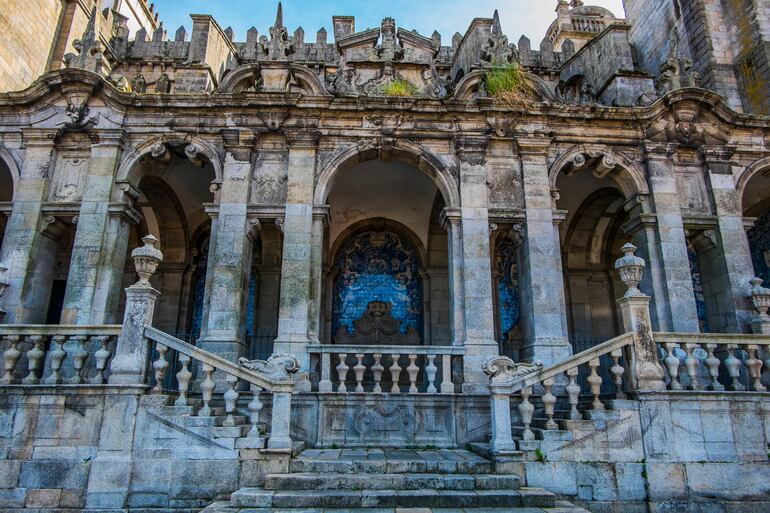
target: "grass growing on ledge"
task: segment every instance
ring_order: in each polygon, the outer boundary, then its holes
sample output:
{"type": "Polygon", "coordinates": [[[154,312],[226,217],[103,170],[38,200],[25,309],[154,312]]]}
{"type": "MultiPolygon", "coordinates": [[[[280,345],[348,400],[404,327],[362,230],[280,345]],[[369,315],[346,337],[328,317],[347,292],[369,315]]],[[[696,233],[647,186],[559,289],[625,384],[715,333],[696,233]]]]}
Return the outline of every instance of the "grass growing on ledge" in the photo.
{"type": "Polygon", "coordinates": [[[533,92],[525,80],[518,66],[514,64],[503,66],[497,66],[486,72],[485,81],[486,90],[491,98],[498,103],[502,104],[515,108],[523,108],[528,106],[533,100],[533,92]]]}
{"type": "Polygon", "coordinates": [[[418,87],[406,80],[396,79],[381,87],[381,91],[384,96],[393,97],[413,97],[417,95],[418,91],[418,87]]]}

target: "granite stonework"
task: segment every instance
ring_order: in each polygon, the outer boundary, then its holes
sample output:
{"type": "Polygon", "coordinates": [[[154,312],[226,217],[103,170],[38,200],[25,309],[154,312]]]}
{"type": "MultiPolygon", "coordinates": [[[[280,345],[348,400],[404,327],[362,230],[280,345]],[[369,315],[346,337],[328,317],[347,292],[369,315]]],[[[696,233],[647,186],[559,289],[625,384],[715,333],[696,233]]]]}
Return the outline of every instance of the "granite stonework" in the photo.
{"type": "Polygon", "coordinates": [[[499,14],[472,20],[465,33],[421,35],[386,17],[377,28],[358,30],[351,16],[336,16],[312,38],[285,25],[281,4],[266,34],[253,27],[241,38],[206,15],[192,15],[191,31],[181,26],[171,37],[146,0],[60,2],[35,0],[46,42],[33,49],[19,26],[0,35],[0,59],[18,71],[0,70],[1,90],[0,109],[0,511],[237,511],[257,507],[311,507],[313,482],[326,488],[319,506],[467,507],[500,505],[580,512],[553,494],[596,511],[728,512],[769,510],[770,369],[770,270],[770,120],[767,113],[769,11],[748,0],[624,0],[628,20],[578,0],[557,0],[555,19],[540,42],[504,35],[499,14]],[[337,460],[306,463],[330,451],[337,460]],[[368,478],[376,490],[359,489],[368,478]]]}

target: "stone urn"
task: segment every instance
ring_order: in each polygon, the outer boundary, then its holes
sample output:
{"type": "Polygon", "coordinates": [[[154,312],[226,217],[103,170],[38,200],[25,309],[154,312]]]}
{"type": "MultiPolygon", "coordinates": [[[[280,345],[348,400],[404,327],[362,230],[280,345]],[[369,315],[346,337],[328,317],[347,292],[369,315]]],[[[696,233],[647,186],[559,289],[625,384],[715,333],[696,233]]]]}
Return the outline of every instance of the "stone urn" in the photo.
{"type": "Polygon", "coordinates": [[[642,278],[646,263],[643,259],[635,255],[637,247],[630,243],[626,243],[622,248],[624,255],[615,262],[615,269],[619,274],[621,280],[628,287],[624,297],[640,297],[645,295],[639,290],[638,286],[642,278]]]}
{"type": "Polygon", "coordinates": [[[150,286],[149,279],[155,272],[163,259],[163,254],[157,246],[159,242],[157,238],[151,235],[141,238],[144,245],[133,250],[131,255],[134,261],[135,268],[140,279],[138,283],[145,286],[150,286]]]}
{"type": "Polygon", "coordinates": [[[752,286],[749,294],[757,314],[757,319],[764,321],[770,320],[770,317],[767,312],[770,307],[770,288],[762,287],[763,279],[756,277],[749,281],[752,286]]]}

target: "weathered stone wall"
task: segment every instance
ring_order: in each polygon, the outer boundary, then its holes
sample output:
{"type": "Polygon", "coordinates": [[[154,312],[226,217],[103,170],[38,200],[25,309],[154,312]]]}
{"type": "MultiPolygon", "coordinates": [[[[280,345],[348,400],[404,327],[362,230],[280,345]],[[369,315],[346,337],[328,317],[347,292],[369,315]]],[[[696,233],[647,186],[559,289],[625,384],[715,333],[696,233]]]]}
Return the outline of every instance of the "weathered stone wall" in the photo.
{"type": "Polygon", "coordinates": [[[48,60],[51,50],[51,42],[58,26],[63,4],[60,0],[5,0],[0,9],[0,91],[15,91],[24,89],[47,70],[48,60]]]}
{"type": "Polygon", "coordinates": [[[735,510],[762,511],[770,506],[770,485],[766,478],[770,469],[767,447],[770,442],[770,412],[763,394],[744,393],[738,396],[704,392],[644,394],[639,401],[614,401],[612,412],[589,412],[589,423],[599,429],[586,429],[587,421],[568,421],[572,436],[562,439],[547,439],[540,444],[544,461],[530,461],[524,464],[528,486],[541,486],[584,505],[594,512],[618,511],[617,501],[624,502],[622,512],[675,511],[721,512],[735,510]]]}

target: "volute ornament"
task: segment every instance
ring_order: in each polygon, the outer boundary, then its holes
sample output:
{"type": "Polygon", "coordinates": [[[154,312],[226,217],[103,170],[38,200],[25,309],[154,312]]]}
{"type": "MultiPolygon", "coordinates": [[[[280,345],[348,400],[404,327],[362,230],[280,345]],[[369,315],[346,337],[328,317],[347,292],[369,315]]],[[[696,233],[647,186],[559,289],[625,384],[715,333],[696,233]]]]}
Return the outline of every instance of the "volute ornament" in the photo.
{"type": "Polygon", "coordinates": [[[291,379],[291,375],[296,373],[300,370],[301,365],[297,357],[292,354],[272,354],[267,361],[261,360],[249,360],[243,357],[238,360],[239,365],[247,369],[257,372],[274,381],[286,381],[291,379]]]}
{"type": "Polygon", "coordinates": [[[626,243],[622,248],[624,256],[618,259],[615,264],[615,269],[619,274],[622,282],[628,287],[624,297],[641,297],[645,295],[639,290],[638,286],[642,278],[646,263],[642,258],[635,255],[637,247],[630,243],[626,243]]]}
{"type": "Polygon", "coordinates": [[[543,368],[543,362],[527,363],[517,363],[507,356],[496,356],[489,359],[483,366],[483,370],[489,377],[491,384],[504,384],[512,381],[515,379],[537,372],[543,368]]]}

